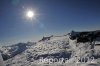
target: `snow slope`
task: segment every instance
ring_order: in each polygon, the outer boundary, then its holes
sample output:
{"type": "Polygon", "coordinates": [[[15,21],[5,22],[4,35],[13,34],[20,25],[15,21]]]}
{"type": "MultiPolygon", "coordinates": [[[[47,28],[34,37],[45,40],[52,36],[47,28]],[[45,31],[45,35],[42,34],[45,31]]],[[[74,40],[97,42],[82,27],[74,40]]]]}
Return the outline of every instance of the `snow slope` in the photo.
{"type": "Polygon", "coordinates": [[[0,66],[4,66],[4,64],[1,54],[0,55],[0,66]]]}
{"type": "Polygon", "coordinates": [[[61,36],[51,36],[47,38],[47,37],[45,38],[44,36],[43,40],[38,41],[40,42],[32,43],[22,43],[10,46],[5,46],[0,48],[0,52],[1,52],[5,60],[5,64],[8,66],[48,66],[46,65],[53,66],[100,66],[100,51],[99,46],[92,49],[90,48],[91,46],[89,42],[83,43],[77,43],[77,41],[75,40],[71,40],[69,37],[69,35],[65,35],[61,36]],[[89,59],[89,60],[86,58],[92,58],[91,60],[89,59]],[[81,59],[82,57],[82,61],[81,63],[81,59]],[[83,59],[84,57],[85,59],[85,60],[83,59]],[[82,62],[86,61],[85,62],[85,63],[82,62]],[[6,60],[5,58],[6,56],[6,60]]]}

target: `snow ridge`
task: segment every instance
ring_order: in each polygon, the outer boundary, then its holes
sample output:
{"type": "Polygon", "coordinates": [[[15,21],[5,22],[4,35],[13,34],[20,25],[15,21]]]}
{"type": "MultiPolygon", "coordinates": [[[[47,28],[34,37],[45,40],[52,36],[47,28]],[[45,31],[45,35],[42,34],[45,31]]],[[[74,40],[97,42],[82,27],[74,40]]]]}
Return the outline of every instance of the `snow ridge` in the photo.
{"type": "Polygon", "coordinates": [[[47,37],[43,37],[43,39],[38,42],[34,43],[20,43],[15,45],[9,46],[5,46],[0,48],[0,52],[1,52],[7,66],[43,66],[47,65],[52,66],[61,66],[59,65],[63,66],[65,63],[65,66],[73,66],[77,65],[82,66],[100,66],[100,59],[99,61],[100,56],[100,52],[99,48],[95,48],[95,47],[91,49],[91,47],[90,42],[82,43],[77,43],[77,40],[72,40],[71,41],[70,36],[68,33],[67,35],[59,36],[53,36],[47,37]],[[88,58],[95,57],[91,60],[87,61],[87,56],[88,58]],[[81,58],[84,57],[85,59],[86,60],[82,59],[82,63],[84,61],[86,62],[82,64],[81,62],[81,58]],[[57,59],[61,59],[60,62],[54,60],[56,58],[57,59]],[[50,60],[47,59],[54,59],[50,61],[50,60]],[[48,60],[44,61],[44,59],[46,59],[48,60]],[[66,62],[66,58],[68,59],[66,62]],[[5,58],[6,56],[6,60],[5,58]]]}

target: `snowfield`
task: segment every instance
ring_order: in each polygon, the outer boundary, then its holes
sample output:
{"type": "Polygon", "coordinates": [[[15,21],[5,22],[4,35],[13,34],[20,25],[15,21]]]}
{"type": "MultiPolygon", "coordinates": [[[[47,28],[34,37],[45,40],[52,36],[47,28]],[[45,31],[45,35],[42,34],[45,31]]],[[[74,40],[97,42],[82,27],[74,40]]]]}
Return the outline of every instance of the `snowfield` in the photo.
{"type": "Polygon", "coordinates": [[[100,66],[100,48],[99,50],[100,46],[98,45],[97,45],[93,48],[91,50],[91,47],[90,42],[81,43],[77,43],[77,41],[76,40],[72,40],[68,37],[70,37],[69,34],[67,35],[59,36],[55,36],[45,37],[41,40],[37,42],[20,43],[15,45],[8,46],[4,46],[0,47],[0,51],[4,60],[4,62],[6,65],[7,66],[100,66]]]}

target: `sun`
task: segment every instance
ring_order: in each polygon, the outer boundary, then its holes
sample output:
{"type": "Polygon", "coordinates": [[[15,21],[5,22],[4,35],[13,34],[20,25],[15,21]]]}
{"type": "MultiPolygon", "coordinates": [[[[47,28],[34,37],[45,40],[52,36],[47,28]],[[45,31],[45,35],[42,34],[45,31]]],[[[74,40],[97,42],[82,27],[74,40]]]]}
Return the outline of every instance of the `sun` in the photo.
{"type": "Polygon", "coordinates": [[[30,11],[27,11],[26,15],[28,18],[32,18],[36,16],[35,15],[34,11],[28,10],[30,11]]]}

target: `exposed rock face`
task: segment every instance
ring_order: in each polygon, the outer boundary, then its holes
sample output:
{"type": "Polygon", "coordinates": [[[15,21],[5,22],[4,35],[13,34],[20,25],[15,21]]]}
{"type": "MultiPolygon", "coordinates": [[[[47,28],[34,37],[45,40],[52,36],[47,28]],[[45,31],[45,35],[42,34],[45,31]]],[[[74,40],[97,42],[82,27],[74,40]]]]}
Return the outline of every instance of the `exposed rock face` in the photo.
{"type": "Polygon", "coordinates": [[[99,30],[97,31],[90,31],[78,32],[72,31],[70,34],[70,39],[74,40],[77,39],[77,42],[88,42],[99,41],[95,39],[99,38],[100,40],[100,31],[99,30]]]}

